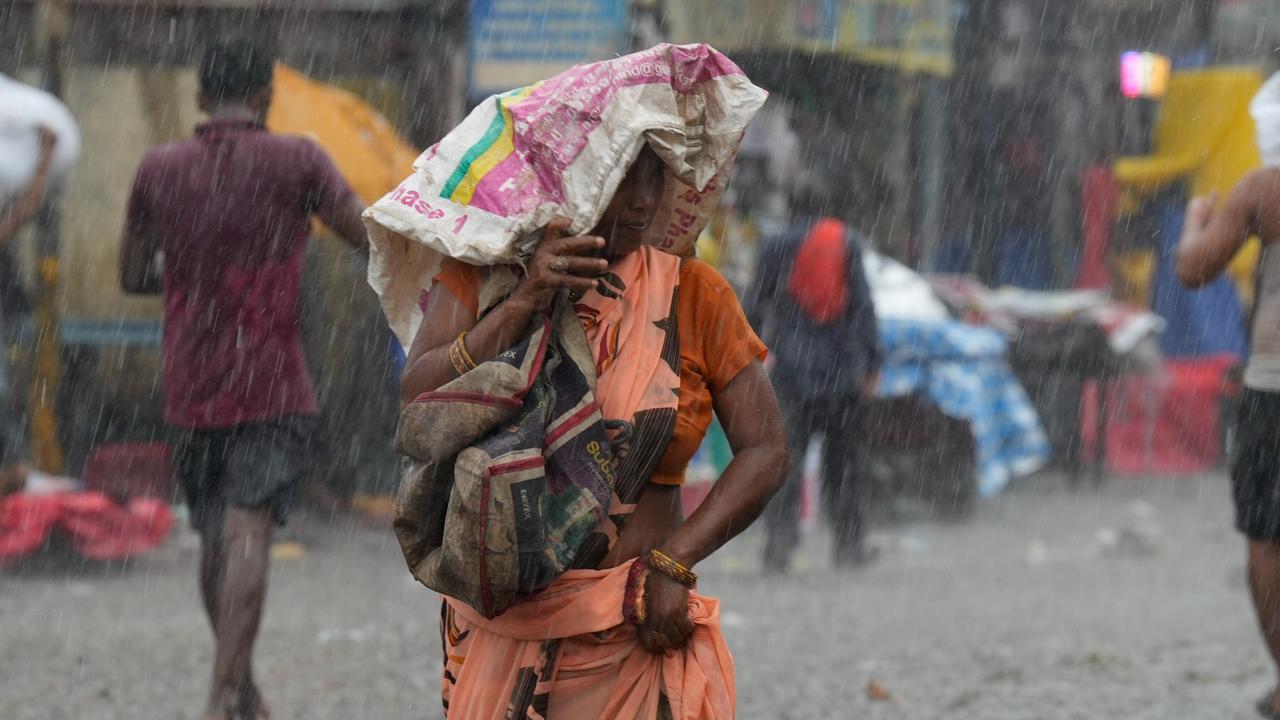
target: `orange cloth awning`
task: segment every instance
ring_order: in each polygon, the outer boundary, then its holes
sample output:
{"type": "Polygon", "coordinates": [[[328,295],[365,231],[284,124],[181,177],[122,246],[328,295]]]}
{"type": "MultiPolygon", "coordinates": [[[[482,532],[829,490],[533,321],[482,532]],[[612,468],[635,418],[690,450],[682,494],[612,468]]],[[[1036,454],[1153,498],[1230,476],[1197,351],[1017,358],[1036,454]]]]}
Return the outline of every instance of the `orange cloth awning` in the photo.
{"type": "Polygon", "coordinates": [[[275,133],[305,135],[317,142],[331,157],[342,174],[365,203],[371,203],[393,189],[411,171],[413,162],[420,153],[405,141],[381,114],[355,95],[339,88],[313,80],[278,62],[274,74],[275,94],[266,124],[275,133]]]}

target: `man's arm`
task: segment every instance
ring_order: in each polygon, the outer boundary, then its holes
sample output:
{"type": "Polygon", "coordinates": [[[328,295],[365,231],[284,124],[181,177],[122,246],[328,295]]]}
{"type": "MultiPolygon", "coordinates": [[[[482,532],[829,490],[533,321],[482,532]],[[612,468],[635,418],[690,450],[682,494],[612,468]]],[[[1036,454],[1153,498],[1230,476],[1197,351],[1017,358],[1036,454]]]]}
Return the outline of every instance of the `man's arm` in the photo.
{"type": "Polygon", "coordinates": [[[360,216],[364,210],[364,205],[323,149],[312,142],[310,159],[311,171],[311,186],[308,192],[309,210],[314,213],[345,242],[362,254],[368,251],[367,233],[360,216]]]}
{"type": "Polygon", "coordinates": [[[353,193],[335,210],[327,214],[323,213],[318,213],[322,221],[355,250],[363,255],[368,253],[368,243],[367,232],[362,220],[361,216],[365,208],[363,202],[353,193]]]}
{"type": "Polygon", "coordinates": [[[1256,229],[1256,218],[1261,198],[1275,194],[1277,187],[1275,174],[1269,171],[1257,171],[1247,176],[1233,188],[1222,207],[1215,210],[1216,194],[1194,198],[1188,203],[1183,230],[1176,252],[1176,273],[1180,281],[1189,288],[1199,288],[1213,281],[1225,270],[1231,259],[1256,229]]]}
{"type": "Polygon", "coordinates": [[[38,131],[39,135],[40,153],[37,166],[31,181],[22,194],[6,208],[0,208],[0,246],[9,243],[21,228],[25,226],[37,213],[42,203],[50,175],[53,153],[57,140],[56,134],[42,126],[38,131]]]}
{"type": "Polygon", "coordinates": [[[852,311],[851,321],[856,341],[861,345],[867,360],[866,375],[863,379],[863,393],[872,396],[876,389],[881,362],[877,320],[873,296],[867,279],[863,259],[863,253],[860,241],[854,240],[849,243],[850,285],[850,300],[852,311]]]}
{"type": "Polygon", "coordinates": [[[146,205],[146,193],[145,184],[146,161],[139,170],[129,199],[125,226],[121,243],[119,272],[121,285],[125,292],[132,294],[157,294],[163,291],[162,272],[159,261],[159,243],[150,225],[150,220],[146,205]]]}

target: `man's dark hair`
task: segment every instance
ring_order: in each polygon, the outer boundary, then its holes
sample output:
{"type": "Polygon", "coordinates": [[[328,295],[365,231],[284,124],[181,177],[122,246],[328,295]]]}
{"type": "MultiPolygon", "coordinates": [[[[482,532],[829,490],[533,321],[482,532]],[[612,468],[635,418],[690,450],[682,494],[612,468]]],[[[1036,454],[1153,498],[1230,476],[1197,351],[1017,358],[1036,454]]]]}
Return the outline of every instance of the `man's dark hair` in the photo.
{"type": "Polygon", "coordinates": [[[274,59],[269,53],[247,39],[232,38],[217,41],[208,46],[199,67],[199,77],[201,93],[209,102],[216,104],[226,101],[242,103],[255,93],[270,85],[272,80],[274,59]]]}
{"type": "Polygon", "coordinates": [[[835,208],[835,199],[827,183],[820,181],[811,181],[801,183],[792,189],[789,199],[789,203],[792,214],[798,218],[815,218],[834,214],[835,208]]]}
{"type": "Polygon", "coordinates": [[[856,213],[854,212],[858,199],[850,186],[849,182],[828,177],[802,182],[792,189],[789,199],[791,211],[796,218],[807,218],[830,217],[856,225],[856,213]]]}

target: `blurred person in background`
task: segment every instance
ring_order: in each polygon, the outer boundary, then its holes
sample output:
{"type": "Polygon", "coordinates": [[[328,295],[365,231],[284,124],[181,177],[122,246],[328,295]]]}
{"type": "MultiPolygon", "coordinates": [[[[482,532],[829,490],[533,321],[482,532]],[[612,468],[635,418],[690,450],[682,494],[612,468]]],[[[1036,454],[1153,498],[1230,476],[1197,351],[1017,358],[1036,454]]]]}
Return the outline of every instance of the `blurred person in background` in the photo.
{"type": "MultiPolygon", "coordinates": [[[[37,133],[39,146],[39,156],[34,175],[23,191],[6,205],[0,207],[0,251],[3,268],[0,272],[0,302],[3,306],[3,315],[9,318],[25,308],[13,307],[26,304],[12,267],[9,245],[21,229],[35,217],[42,205],[52,172],[53,156],[57,141],[55,133],[46,128],[40,128],[37,133]]],[[[21,491],[27,484],[28,468],[22,459],[25,455],[25,434],[11,396],[6,347],[0,347],[0,496],[21,491]]]]}
{"type": "Polygon", "coordinates": [[[875,395],[880,364],[876,321],[870,289],[863,270],[860,236],[837,216],[852,205],[840,203],[824,186],[808,185],[793,196],[793,225],[785,232],[762,243],[758,253],[755,276],[744,303],[752,326],[766,339],[776,361],[771,373],[789,437],[790,469],[786,484],[763,513],[767,536],[762,560],[766,573],[786,573],[799,542],[799,518],[806,450],[813,434],[824,435],[822,505],[834,533],[833,563],[837,567],[858,567],[873,561],[877,553],[866,541],[862,419],[866,402],[875,395]]]}
{"type": "Polygon", "coordinates": [[[272,135],[263,125],[272,99],[273,57],[246,40],[232,39],[209,45],[199,66],[199,107],[209,118],[190,139],[150,149],[141,163],[130,197],[121,253],[120,280],[127,293],[164,294],[164,381],[167,421],[182,434],[175,462],[202,546],[200,587],[216,643],[213,678],[205,714],[206,720],[256,719],[270,716],[252,674],[252,653],[263,611],[273,525],[284,523],[298,487],[308,475],[310,457],[316,453],[316,397],[301,345],[299,299],[304,253],[314,215],[355,248],[363,250],[367,242],[360,216],[363,206],[323,150],[309,139],[272,135]]]}

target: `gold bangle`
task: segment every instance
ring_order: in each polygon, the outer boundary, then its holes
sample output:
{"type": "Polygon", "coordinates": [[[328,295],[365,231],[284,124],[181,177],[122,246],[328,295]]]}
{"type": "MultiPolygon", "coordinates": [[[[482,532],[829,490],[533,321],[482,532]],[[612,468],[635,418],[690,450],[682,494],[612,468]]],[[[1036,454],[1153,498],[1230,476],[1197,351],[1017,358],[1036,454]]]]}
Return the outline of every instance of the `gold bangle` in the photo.
{"type": "Polygon", "coordinates": [[[460,354],[465,364],[469,370],[477,368],[477,364],[466,349],[465,342],[465,338],[468,332],[462,332],[455,342],[458,348],[460,354]]]}
{"type": "Polygon", "coordinates": [[[651,569],[656,570],[688,588],[692,589],[696,584],[698,575],[690,569],[659,550],[655,548],[649,551],[647,558],[647,564],[651,569]]]}
{"type": "Polygon", "coordinates": [[[449,348],[449,359],[459,377],[466,373],[468,369],[460,356],[456,341],[449,348]]]}

